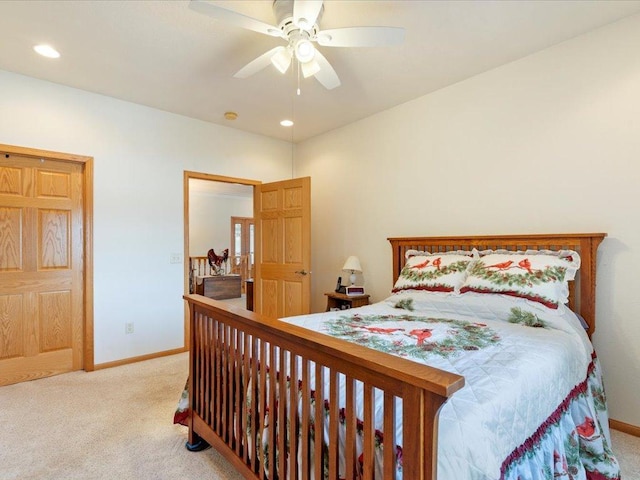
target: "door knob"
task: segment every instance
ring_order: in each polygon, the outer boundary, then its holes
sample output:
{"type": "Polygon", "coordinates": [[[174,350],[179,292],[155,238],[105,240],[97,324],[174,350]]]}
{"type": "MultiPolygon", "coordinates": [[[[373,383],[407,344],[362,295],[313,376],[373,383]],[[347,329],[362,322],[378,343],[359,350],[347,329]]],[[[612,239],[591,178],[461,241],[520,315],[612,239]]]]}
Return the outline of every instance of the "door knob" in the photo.
{"type": "Polygon", "coordinates": [[[302,275],[306,275],[311,273],[312,272],[308,272],[303,269],[304,270],[296,271],[294,273],[302,275]]]}

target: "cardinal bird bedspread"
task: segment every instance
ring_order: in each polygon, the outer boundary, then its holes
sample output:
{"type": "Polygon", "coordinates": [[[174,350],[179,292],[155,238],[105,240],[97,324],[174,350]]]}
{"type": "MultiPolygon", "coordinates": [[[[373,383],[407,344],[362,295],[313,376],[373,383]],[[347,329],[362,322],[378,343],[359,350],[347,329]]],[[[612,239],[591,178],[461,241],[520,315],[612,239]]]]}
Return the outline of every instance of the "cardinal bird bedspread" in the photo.
{"type": "MultiPolygon", "coordinates": [[[[288,318],[284,321],[464,376],[466,385],[446,402],[440,411],[439,422],[437,468],[439,480],[551,479],[588,480],[620,479],[619,467],[611,449],[605,398],[599,363],[591,344],[577,316],[562,304],[556,311],[523,299],[508,296],[467,293],[461,295],[412,291],[397,293],[380,303],[351,310],[288,318]]],[[[396,439],[401,437],[402,408],[398,412],[396,439]]],[[[397,466],[400,479],[402,445],[397,445],[398,457],[397,466]]],[[[380,414],[376,427],[382,431],[383,420],[380,414]]]]}

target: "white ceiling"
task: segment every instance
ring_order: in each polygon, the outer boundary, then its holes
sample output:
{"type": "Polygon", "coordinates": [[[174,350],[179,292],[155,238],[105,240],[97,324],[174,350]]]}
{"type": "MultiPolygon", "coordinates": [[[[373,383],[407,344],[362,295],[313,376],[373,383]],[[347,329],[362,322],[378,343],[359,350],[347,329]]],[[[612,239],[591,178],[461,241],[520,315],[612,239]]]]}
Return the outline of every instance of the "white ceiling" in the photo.
{"type": "MultiPolygon", "coordinates": [[[[313,78],[301,80],[302,96],[295,96],[296,78],[293,74],[282,75],[271,66],[247,79],[233,78],[233,74],[257,56],[285,41],[220,22],[188,8],[188,1],[97,1],[0,1],[0,68],[210,122],[289,141],[297,142],[344,125],[545,48],[640,11],[640,1],[572,1],[418,1],[326,0],[320,29],[354,26],[398,26],[406,28],[405,42],[400,46],[379,48],[320,48],[341,78],[342,86],[328,92],[313,78]],[[59,60],[44,59],[32,51],[36,43],[50,43],[63,54],[59,60]],[[235,111],[240,116],[233,123],[224,119],[224,111],[235,111]],[[296,126],[288,129],[278,125],[283,118],[293,118],[296,126]]],[[[276,22],[271,9],[271,0],[219,0],[212,2],[272,24],[276,22]]]]}

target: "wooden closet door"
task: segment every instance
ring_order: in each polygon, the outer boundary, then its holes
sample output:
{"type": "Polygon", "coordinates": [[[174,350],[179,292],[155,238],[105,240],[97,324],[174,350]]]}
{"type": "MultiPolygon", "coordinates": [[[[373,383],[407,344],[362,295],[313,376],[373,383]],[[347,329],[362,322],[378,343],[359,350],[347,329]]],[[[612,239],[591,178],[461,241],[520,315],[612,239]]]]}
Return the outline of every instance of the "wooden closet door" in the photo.
{"type": "Polygon", "coordinates": [[[83,276],[83,189],[82,166],[76,163],[37,159],[13,155],[2,155],[0,164],[0,385],[15,383],[83,368],[84,283],[83,276]]]}

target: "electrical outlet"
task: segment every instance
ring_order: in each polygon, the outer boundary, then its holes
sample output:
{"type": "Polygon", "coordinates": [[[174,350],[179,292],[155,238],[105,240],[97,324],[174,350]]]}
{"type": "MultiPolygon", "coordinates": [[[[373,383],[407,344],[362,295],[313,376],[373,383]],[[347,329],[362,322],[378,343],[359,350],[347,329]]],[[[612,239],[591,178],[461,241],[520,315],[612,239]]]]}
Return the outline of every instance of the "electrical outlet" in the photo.
{"type": "Polygon", "coordinates": [[[134,332],[134,324],[133,322],[129,322],[125,324],[125,333],[128,334],[133,334],[134,332]]]}
{"type": "Polygon", "coordinates": [[[171,253],[170,256],[170,263],[173,264],[177,264],[182,263],[182,255],[178,253],[171,253]]]}

